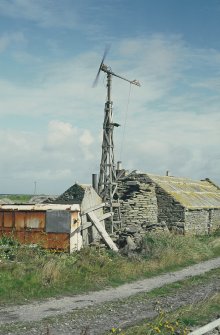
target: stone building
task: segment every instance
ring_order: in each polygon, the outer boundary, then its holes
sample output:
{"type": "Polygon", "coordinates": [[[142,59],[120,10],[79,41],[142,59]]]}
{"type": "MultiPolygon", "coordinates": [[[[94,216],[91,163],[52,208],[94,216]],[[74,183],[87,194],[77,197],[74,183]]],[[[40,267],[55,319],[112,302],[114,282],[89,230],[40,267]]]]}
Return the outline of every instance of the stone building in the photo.
{"type": "Polygon", "coordinates": [[[135,171],[120,178],[118,192],[121,204],[122,224],[129,229],[139,231],[138,232],[155,229],[165,229],[166,227],[170,230],[185,234],[186,233],[201,234],[209,232],[220,228],[220,188],[208,179],[197,181],[185,178],[181,178],[170,176],[158,176],[150,174],[142,173],[135,171]]]}

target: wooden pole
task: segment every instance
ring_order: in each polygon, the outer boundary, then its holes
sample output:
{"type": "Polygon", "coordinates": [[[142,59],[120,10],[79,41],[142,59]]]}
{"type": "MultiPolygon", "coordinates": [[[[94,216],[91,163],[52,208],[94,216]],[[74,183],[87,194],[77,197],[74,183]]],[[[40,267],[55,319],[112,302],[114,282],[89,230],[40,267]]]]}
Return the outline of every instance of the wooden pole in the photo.
{"type": "Polygon", "coordinates": [[[220,326],[220,318],[216,320],[211,322],[200,328],[194,331],[187,335],[201,335],[205,334],[209,331],[213,330],[215,328],[220,326]]]}

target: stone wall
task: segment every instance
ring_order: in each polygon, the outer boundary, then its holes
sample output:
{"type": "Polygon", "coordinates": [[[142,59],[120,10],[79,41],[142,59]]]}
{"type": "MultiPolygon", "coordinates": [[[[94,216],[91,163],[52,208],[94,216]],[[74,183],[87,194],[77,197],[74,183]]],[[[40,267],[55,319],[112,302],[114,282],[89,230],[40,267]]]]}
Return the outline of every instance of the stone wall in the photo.
{"type": "Polygon", "coordinates": [[[216,230],[220,228],[220,210],[218,209],[199,209],[197,210],[189,210],[185,212],[185,229],[186,233],[189,232],[196,234],[202,234],[211,232],[216,230]]]}
{"type": "Polygon", "coordinates": [[[220,228],[220,209],[187,209],[176,200],[160,186],[151,179],[150,175],[134,172],[119,181],[118,194],[120,199],[122,219],[122,225],[132,230],[137,230],[138,229],[146,231],[168,227],[169,230],[183,234],[187,233],[198,234],[205,234],[220,228]]]}
{"type": "Polygon", "coordinates": [[[220,209],[210,209],[209,212],[210,227],[211,231],[216,231],[214,230],[220,229],[220,209]]]}
{"type": "Polygon", "coordinates": [[[159,223],[165,223],[169,229],[175,231],[179,233],[184,233],[184,221],[185,217],[184,212],[184,207],[182,206],[161,188],[158,186],[156,186],[156,192],[158,208],[158,219],[159,223]]]}
{"type": "Polygon", "coordinates": [[[154,229],[158,227],[158,219],[157,221],[158,211],[157,200],[155,190],[155,186],[151,183],[146,183],[146,177],[142,174],[133,174],[119,181],[118,189],[118,193],[120,200],[122,220],[122,225],[127,227],[128,229],[135,230],[143,229],[144,230],[150,230],[154,229]]]}
{"type": "Polygon", "coordinates": [[[119,181],[118,191],[120,199],[122,219],[123,226],[129,227],[132,229],[136,227],[140,227],[146,231],[157,229],[164,229],[167,227],[171,230],[181,233],[184,233],[184,222],[185,216],[183,207],[161,188],[157,185],[145,174],[140,174],[134,173],[119,181]]]}
{"type": "Polygon", "coordinates": [[[209,218],[209,210],[203,209],[198,209],[196,210],[186,210],[185,215],[185,232],[187,233],[198,234],[204,234],[209,232],[209,223],[210,225],[209,218]]]}

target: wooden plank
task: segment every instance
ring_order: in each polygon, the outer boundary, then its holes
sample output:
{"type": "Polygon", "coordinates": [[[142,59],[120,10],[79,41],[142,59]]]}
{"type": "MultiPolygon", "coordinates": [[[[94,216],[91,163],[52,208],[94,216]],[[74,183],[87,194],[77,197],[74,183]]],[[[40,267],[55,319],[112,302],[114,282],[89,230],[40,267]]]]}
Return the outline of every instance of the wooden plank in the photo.
{"type": "Polygon", "coordinates": [[[113,216],[114,213],[112,212],[108,212],[110,213],[106,213],[102,216],[98,218],[100,220],[98,221],[102,221],[112,216],[113,216]]]}
{"type": "Polygon", "coordinates": [[[100,203],[102,204],[99,204],[88,209],[81,212],[81,215],[89,214],[88,213],[98,209],[100,209],[100,208],[105,206],[105,203],[100,203]]]}
{"type": "Polygon", "coordinates": [[[79,212],[78,212],[76,216],[76,213],[71,213],[71,217],[70,220],[72,223],[71,222],[70,237],[70,253],[73,253],[71,252],[79,250],[83,247],[83,243],[81,231],[81,220],[79,212]]]}
{"type": "Polygon", "coordinates": [[[120,203],[116,202],[114,202],[110,205],[112,206],[109,205],[111,204],[106,204],[106,207],[112,207],[111,206],[114,208],[120,207],[120,203]]]}
{"type": "MultiPolygon", "coordinates": [[[[106,213],[102,216],[97,219],[100,221],[102,221],[112,216],[113,214],[113,212],[108,212],[110,213],[106,213]]],[[[92,226],[92,223],[90,222],[85,222],[82,226],[82,230],[88,229],[88,228],[92,226]]]]}
{"type": "Polygon", "coordinates": [[[90,222],[86,222],[86,223],[82,225],[82,230],[88,229],[88,228],[92,226],[92,223],[90,222]]]}
{"type": "Polygon", "coordinates": [[[89,212],[88,215],[91,220],[95,226],[99,233],[106,243],[110,248],[111,249],[115,251],[118,251],[118,249],[117,247],[108,234],[105,229],[102,225],[99,220],[94,213],[95,212],[89,212]]]}
{"type": "Polygon", "coordinates": [[[213,330],[215,328],[220,326],[220,318],[216,320],[211,322],[200,328],[190,333],[189,335],[202,335],[208,332],[209,331],[213,330]]]}

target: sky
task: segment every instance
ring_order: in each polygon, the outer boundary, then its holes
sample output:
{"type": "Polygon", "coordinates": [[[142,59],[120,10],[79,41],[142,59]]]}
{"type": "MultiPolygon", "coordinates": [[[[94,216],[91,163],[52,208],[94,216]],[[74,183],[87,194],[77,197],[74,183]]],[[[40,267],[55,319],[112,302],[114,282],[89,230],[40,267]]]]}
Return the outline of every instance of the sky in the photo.
{"type": "Polygon", "coordinates": [[[220,0],[49,0],[0,0],[0,178],[0,194],[17,193],[59,194],[75,183],[91,183],[92,173],[99,173],[101,154],[102,128],[106,95],[106,75],[101,73],[97,87],[93,88],[92,84],[96,75],[106,44],[111,46],[105,62],[114,72],[131,80],[136,79],[140,81],[141,88],[117,78],[113,78],[112,86],[113,113],[114,121],[122,125],[114,132],[115,160],[121,160],[124,168],[131,171],[136,170],[164,176],[169,169],[171,175],[201,180],[207,177],[220,185],[220,19],[220,0]]]}

